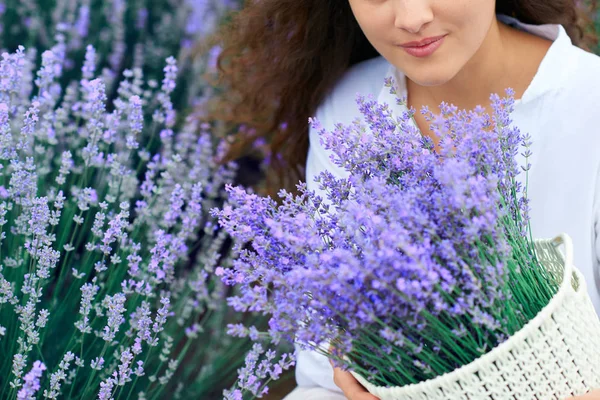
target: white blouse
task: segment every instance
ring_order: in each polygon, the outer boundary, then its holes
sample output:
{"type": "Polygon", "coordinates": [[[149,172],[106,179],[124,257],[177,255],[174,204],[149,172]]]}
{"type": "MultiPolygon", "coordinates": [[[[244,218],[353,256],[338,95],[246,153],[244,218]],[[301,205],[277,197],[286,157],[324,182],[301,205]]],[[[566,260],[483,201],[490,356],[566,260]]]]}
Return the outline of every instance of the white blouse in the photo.
{"type": "MultiPolygon", "coordinates": [[[[531,210],[531,222],[533,237],[549,238],[564,232],[572,237],[574,248],[574,263],[586,278],[588,290],[596,310],[600,313],[600,124],[600,57],[575,47],[561,25],[527,25],[509,17],[498,15],[504,22],[553,41],[534,78],[520,100],[516,100],[512,119],[521,132],[530,134],[532,139],[528,192],[531,210]]],[[[398,115],[405,109],[397,104],[383,85],[385,76],[393,76],[399,86],[398,94],[406,96],[405,79],[403,74],[380,56],[353,66],[342,78],[317,110],[316,117],[326,130],[333,130],[336,123],[350,124],[354,119],[361,116],[356,105],[356,94],[373,95],[381,102],[387,102],[398,115]]],[[[299,386],[315,386],[339,391],[333,382],[333,371],[327,359],[315,352],[299,351],[295,377],[299,386]]],[[[346,177],[348,173],[332,163],[329,152],[320,144],[318,133],[311,128],[309,150],[306,169],[306,179],[309,189],[320,192],[313,178],[322,171],[327,170],[339,177],[346,177]]],[[[518,160],[523,166],[525,160],[518,160]]]]}

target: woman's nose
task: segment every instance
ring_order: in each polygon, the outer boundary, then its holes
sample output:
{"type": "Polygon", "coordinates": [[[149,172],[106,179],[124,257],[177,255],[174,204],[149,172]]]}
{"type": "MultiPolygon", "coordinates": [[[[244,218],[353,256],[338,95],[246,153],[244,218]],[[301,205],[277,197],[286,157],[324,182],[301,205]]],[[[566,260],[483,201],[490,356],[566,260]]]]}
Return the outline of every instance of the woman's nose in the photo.
{"type": "Polygon", "coordinates": [[[395,16],[395,27],[415,34],[421,31],[423,27],[433,20],[434,16],[432,8],[429,0],[392,0],[395,16]]]}

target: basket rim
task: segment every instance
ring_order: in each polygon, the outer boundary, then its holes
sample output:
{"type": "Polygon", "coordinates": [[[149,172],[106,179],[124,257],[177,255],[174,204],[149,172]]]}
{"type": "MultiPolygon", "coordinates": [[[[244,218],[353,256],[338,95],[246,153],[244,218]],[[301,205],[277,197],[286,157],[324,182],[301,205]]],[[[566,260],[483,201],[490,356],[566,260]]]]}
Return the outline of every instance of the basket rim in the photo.
{"type": "Polygon", "coordinates": [[[543,324],[560,305],[569,293],[587,293],[585,281],[583,275],[573,264],[572,239],[564,233],[550,239],[534,239],[534,243],[544,243],[551,244],[557,247],[562,244],[565,248],[565,254],[559,253],[565,264],[562,281],[558,291],[541,311],[518,331],[508,339],[468,364],[439,376],[418,383],[395,387],[377,386],[371,383],[358,373],[351,371],[352,375],[364,386],[368,389],[375,390],[380,393],[389,392],[407,394],[418,391],[430,390],[435,388],[460,379],[475,372],[485,365],[495,361],[500,355],[511,349],[543,324]],[[572,286],[572,274],[576,274],[579,284],[578,291],[574,290],[572,286]]]}

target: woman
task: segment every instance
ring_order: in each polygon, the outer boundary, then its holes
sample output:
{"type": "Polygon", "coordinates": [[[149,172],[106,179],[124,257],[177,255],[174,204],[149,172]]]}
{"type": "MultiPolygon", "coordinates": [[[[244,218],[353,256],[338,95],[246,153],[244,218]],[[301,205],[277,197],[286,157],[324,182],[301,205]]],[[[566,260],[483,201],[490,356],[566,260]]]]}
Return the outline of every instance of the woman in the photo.
{"type": "MultiPolygon", "coordinates": [[[[597,282],[600,254],[600,130],[598,124],[600,104],[600,58],[581,49],[591,45],[574,0],[258,0],[249,2],[224,34],[224,51],[220,58],[222,76],[230,86],[227,98],[230,121],[252,126],[257,134],[240,138],[231,154],[233,159],[245,151],[257,137],[268,138],[275,156],[271,170],[282,186],[302,176],[302,166],[306,160],[305,178],[310,189],[316,190],[313,177],[324,169],[343,177],[347,174],[331,162],[316,133],[308,128],[307,119],[313,115],[330,131],[336,123],[349,123],[360,115],[354,101],[356,93],[371,94],[390,105],[398,116],[403,110],[383,86],[384,78],[393,77],[401,95],[407,95],[409,105],[419,111],[424,105],[435,111],[442,100],[468,110],[480,105],[489,108],[490,93],[503,94],[506,87],[514,88],[516,101],[513,120],[522,131],[530,134],[533,142],[528,191],[531,206],[532,228],[535,237],[550,237],[566,231],[573,239],[576,252],[575,263],[585,275],[595,307],[600,312],[600,291],[597,282]],[[232,93],[237,95],[235,103],[231,103],[232,93]]],[[[375,400],[347,373],[332,369],[325,358],[310,352],[300,352],[296,370],[298,387],[287,399],[332,399],[375,400]]],[[[423,135],[433,135],[421,114],[417,113],[414,118],[423,135]]],[[[585,399],[600,399],[600,393],[591,393],[585,399]]]]}

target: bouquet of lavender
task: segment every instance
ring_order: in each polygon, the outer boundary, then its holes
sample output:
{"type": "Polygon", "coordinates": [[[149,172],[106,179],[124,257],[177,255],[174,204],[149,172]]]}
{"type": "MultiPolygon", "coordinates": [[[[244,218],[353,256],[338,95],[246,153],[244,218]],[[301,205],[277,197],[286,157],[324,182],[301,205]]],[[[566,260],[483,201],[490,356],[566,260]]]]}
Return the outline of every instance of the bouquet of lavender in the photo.
{"type": "MultiPolygon", "coordinates": [[[[320,197],[300,183],[298,195],[280,192],[281,203],[246,192],[243,188],[229,187],[230,204],[214,212],[222,226],[237,240],[240,255],[231,268],[217,268],[225,283],[239,287],[242,293],[228,300],[237,311],[257,310],[270,316],[268,331],[240,324],[230,325],[230,334],[263,342],[296,341],[303,348],[318,351],[375,386],[406,387],[447,374],[469,364],[506,341],[538,315],[558,291],[563,276],[543,267],[538,259],[528,225],[528,205],[516,158],[522,145],[526,162],[529,156],[529,138],[511,126],[512,91],[508,90],[506,98],[491,96],[493,116],[487,115],[482,108],[464,112],[442,103],[440,116],[424,110],[439,143],[421,135],[412,120],[413,110],[395,119],[387,106],[362,97],[357,101],[365,122],[346,126],[338,125],[333,132],[320,131],[323,145],[334,152],[333,162],[349,171],[348,179],[337,179],[326,171],[315,178],[326,198],[320,197]]],[[[258,352],[251,353],[247,368],[241,371],[237,387],[225,392],[226,398],[239,399],[246,395],[259,396],[271,377],[263,363],[272,362],[277,369],[286,363],[267,357],[259,363],[258,352]]],[[[453,398],[447,391],[434,397],[389,396],[394,399],[453,398]]],[[[320,130],[318,121],[311,122],[320,130]]]]}
{"type": "Polygon", "coordinates": [[[0,339],[0,399],[139,398],[214,398],[234,380],[234,375],[250,345],[248,341],[236,341],[224,334],[226,323],[244,320],[227,307],[225,299],[230,292],[212,273],[217,262],[229,265],[232,254],[226,242],[227,234],[218,228],[207,212],[222,203],[224,184],[232,184],[236,165],[217,162],[226,148],[212,140],[207,123],[201,125],[193,118],[179,119],[170,97],[176,88],[178,65],[172,56],[165,60],[162,82],[144,79],[141,69],[125,70],[114,101],[108,102],[106,81],[96,75],[97,54],[93,46],[88,46],[80,79],[63,89],[59,81],[65,69],[67,46],[64,35],[58,33],[56,45],[42,54],[42,66],[35,72],[35,54],[20,47],[15,53],[3,53],[0,64],[0,339]]]}

